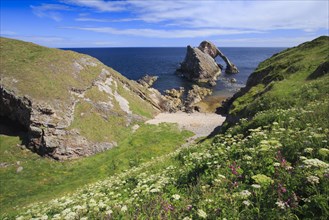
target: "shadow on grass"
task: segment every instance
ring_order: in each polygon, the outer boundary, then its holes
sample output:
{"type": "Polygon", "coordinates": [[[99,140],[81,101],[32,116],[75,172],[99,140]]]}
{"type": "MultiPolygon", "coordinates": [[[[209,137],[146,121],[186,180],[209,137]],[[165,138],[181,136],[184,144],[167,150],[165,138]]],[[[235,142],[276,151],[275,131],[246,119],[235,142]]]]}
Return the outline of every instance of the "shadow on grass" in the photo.
{"type": "Polygon", "coordinates": [[[14,136],[18,136],[20,138],[21,144],[26,146],[28,143],[28,132],[26,128],[16,121],[14,121],[6,117],[0,116],[0,135],[14,136]]]}

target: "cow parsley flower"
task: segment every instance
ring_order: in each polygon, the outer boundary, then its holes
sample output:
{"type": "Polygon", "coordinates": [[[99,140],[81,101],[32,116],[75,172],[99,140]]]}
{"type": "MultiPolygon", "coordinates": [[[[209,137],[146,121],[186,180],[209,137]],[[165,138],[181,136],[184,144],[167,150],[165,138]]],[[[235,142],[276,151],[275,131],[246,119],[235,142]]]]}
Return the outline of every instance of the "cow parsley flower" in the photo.
{"type": "Polygon", "coordinates": [[[314,167],[323,168],[327,168],[329,167],[329,163],[328,165],[327,163],[320,160],[316,158],[312,159],[307,159],[303,161],[304,164],[310,167],[312,167],[312,166],[314,167]]]}
{"type": "Polygon", "coordinates": [[[179,200],[180,199],[180,195],[176,194],[172,195],[172,198],[176,200],[179,200]]]}
{"type": "Polygon", "coordinates": [[[199,209],[198,208],[197,213],[200,218],[202,218],[206,219],[207,217],[206,211],[205,213],[202,209],[199,209]]]}
{"type": "Polygon", "coordinates": [[[285,203],[284,202],[279,200],[279,202],[278,200],[275,204],[281,209],[285,209],[285,203]]]}
{"type": "Polygon", "coordinates": [[[258,184],[252,184],[251,186],[256,189],[258,189],[262,187],[258,184]]]}
{"type": "Polygon", "coordinates": [[[240,195],[244,198],[246,198],[250,196],[251,194],[252,193],[247,190],[244,190],[240,192],[240,195]]]}
{"type": "Polygon", "coordinates": [[[247,206],[251,205],[250,201],[246,200],[245,199],[242,203],[246,206],[249,207],[247,206]]]}
{"type": "Polygon", "coordinates": [[[312,184],[318,184],[319,182],[319,178],[316,176],[310,175],[312,176],[308,176],[307,179],[307,181],[312,184]]]}
{"type": "Polygon", "coordinates": [[[121,212],[126,212],[128,209],[126,205],[124,205],[123,207],[122,205],[121,212]]]}

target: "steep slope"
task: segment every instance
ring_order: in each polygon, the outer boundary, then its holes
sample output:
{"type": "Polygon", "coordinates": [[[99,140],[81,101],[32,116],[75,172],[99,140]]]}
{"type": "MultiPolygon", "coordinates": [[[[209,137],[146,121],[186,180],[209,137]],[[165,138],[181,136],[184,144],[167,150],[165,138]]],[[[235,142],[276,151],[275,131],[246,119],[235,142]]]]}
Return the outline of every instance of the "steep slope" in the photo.
{"type": "Polygon", "coordinates": [[[311,79],[315,79],[328,73],[329,69],[329,36],[322,36],[310,42],[304,43],[296,47],[288,49],[278,54],[273,55],[272,57],[259,64],[256,70],[249,77],[245,88],[242,89],[226,102],[220,112],[228,115],[227,121],[231,124],[244,117],[251,118],[259,111],[277,108],[288,108],[297,105],[302,106],[310,100],[310,98],[316,99],[323,95],[323,91],[319,91],[315,88],[311,97],[305,97],[307,93],[311,88],[304,88],[303,92],[301,87],[311,83],[311,79]],[[300,96],[294,93],[305,93],[300,96]]]}
{"type": "Polygon", "coordinates": [[[109,149],[117,145],[117,143],[132,132],[132,126],[141,122],[150,117],[156,112],[158,107],[148,97],[148,91],[137,83],[127,79],[112,69],[104,65],[96,59],[89,56],[73,52],[47,48],[30,43],[4,38],[0,38],[1,56],[0,115],[22,125],[28,132],[29,147],[41,155],[47,155],[57,159],[66,159],[89,155],[109,149]]]}
{"type": "Polygon", "coordinates": [[[329,50],[329,37],[322,37],[282,52],[263,62],[249,80],[259,81],[252,86],[249,81],[247,88],[233,99],[230,111],[235,119],[236,125],[228,123],[225,129],[214,138],[187,148],[181,148],[172,153],[158,158],[122,173],[82,188],[71,194],[45,203],[35,203],[26,208],[19,209],[18,219],[44,218],[69,219],[222,219],[329,219],[329,149],[328,145],[329,137],[329,77],[327,65],[329,50]],[[266,73],[258,76],[258,71],[269,66],[274,68],[266,73]],[[299,67],[297,71],[288,71],[289,66],[299,67]],[[292,62],[298,55],[299,59],[292,62]],[[267,82],[266,77],[272,77],[267,82]]]}

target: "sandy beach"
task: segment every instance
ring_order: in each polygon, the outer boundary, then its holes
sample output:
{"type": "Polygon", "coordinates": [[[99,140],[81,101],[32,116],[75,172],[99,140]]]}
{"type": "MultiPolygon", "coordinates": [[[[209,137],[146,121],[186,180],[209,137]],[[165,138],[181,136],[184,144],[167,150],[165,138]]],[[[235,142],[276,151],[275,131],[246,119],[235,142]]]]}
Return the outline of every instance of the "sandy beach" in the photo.
{"type": "Polygon", "coordinates": [[[175,113],[161,113],[154,117],[156,118],[147,121],[146,123],[151,124],[158,124],[163,122],[170,123],[177,123],[180,129],[183,129],[191,131],[195,134],[194,138],[202,137],[207,136],[217,127],[221,125],[225,121],[225,117],[214,113],[202,113],[198,112],[192,113],[177,112],[175,113]]]}

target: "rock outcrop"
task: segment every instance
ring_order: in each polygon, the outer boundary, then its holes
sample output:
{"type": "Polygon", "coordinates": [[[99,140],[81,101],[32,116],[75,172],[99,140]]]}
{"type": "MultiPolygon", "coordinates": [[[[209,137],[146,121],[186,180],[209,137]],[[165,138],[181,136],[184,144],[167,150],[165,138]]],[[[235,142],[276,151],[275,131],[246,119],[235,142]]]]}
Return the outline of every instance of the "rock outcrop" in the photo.
{"type": "Polygon", "coordinates": [[[165,107],[164,110],[171,112],[182,111],[186,110],[185,109],[183,96],[185,91],[186,90],[182,87],[178,88],[180,89],[173,89],[167,90],[166,89],[165,94],[163,97],[163,106],[165,107]]]}
{"type": "Polygon", "coordinates": [[[161,104],[162,108],[164,111],[173,112],[181,111],[186,112],[190,112],[199,111],[199,110],[196,104],[203,100],[205,97],[212,94],[212,90],[207,88],[200,87],[196,85],[193,85],[191,89],[187,91],[187,94],[185,94],[185,90],[182,86],[178,89],[174,89],[166,90],[164,95],[161,96],[161,104]]]}
{"type": "Polygon", "coordinates": [[[158,78],[158,76],[154,76],[147,75],[143,76],[140,80],[139,78],[138,82],[139,83],[145,87],[147,88],[152,87],[155,82],[158,78]]]}
{"type": "Polygon", "coordinates": [[[239,72],[236,66],[232,63],[230,61],[214,44],[208,41],[202,41],[198,47],[191,48],[193,47],[187,45],[187,52],[184,60],[181,64],[180,69],[178,69],[184,76],[190,80],[198,82],[203,82],[208,83],[213,86],[216,85],[216,81],[218,77],[221,73],[222,66],[216,63],[215,59],[218,55],[223,59],[227,66],[225,72],[229,74],[233,73],[237,73],[239,72]]]}
{"type": "Polygon", "coordinates": [[[188,46],[186,56],[184,60],[181,64],[179,71],[188,79],[196,82],[207,83],[212,83],[216,81],[218,77],[221,73],[221,70],[215,61],[214,58],[207,54],[203,52],[198,48],[193,48],[190,46],[188,46]]]}
{"type": "Polygon", "coordinates": [[[209,55],[214,58],[215,58],[218,56],[220,56],[226,64],[226,66],[225,73],[230,74],[239,72],[238,68],[232,63],[230,61],[212,42],[206,41],[202,41],[204,42],[201,42],[198,48],[205,53],[209,55]]]}
{"type": "Polygon", "coordinates": [[[152,101],[146,88],[135,82],[127,79],[112,69],[104,65],[96,59],[89,56],[73,52],[47,48],[33,44],[0,37],[1,55],[1,66],[0,71],[1,75],[0,94],[0,116],[8,119],[17,124],[23,126],[28,133],[28,148],[41,155],[48,156],[60,160],[70,159],[94,154],[115,147],[127,132],[133,132],[133,126],[147,119],[138,112],[145,112],[150,116],[159,111],[159,106],[152,101]],[[22,49],[27,52],[22,54],[22,49]]]}
{"type": "Polygon", "coordinates": [[[198,85],[193,85],[192,89],[188,91],[187,97],[185,103],[185,107],[187,112],[199,111],[195,104],[199,103],[201,101],[207,96],[212,94],[212,90],[211,90],[207,88],[196,86],[198,85]]]}

